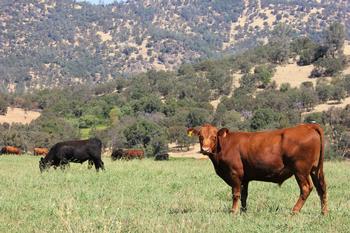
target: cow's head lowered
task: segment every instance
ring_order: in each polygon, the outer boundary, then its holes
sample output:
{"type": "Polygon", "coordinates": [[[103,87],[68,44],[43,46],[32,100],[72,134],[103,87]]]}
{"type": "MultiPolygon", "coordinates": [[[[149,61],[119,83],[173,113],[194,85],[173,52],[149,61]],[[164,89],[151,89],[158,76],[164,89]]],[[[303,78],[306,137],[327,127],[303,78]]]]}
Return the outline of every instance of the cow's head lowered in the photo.
{"type": "Polygon", "coordinates": [[[206,155],[210,155],[216,152],[217,137],[218,129],[215,127],[209,124],[204,124],[204,125],[197,129],[195,128],[191,128],[187,129],[187,132],[189,136],[195,135],[199,137],[199,138],[201,153],[206,155]]]}
{"type": "Polygon", "coordinates": [[[45,158],[41,158],[39,162],[39,168],[41,172],[45,171],[46,170],[51,166],[51,162],[47,161],[45,158]]]}

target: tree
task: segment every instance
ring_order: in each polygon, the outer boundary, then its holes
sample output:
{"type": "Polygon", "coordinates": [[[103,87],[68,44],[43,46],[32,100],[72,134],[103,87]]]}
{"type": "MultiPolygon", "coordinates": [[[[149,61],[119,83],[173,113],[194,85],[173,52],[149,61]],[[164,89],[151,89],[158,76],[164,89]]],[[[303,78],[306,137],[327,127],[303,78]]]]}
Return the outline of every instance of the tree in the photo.
{"type": "Polygon", "coordinates": [[[210,113],[205,110],[198,108],[194,108],[192,109],[191,109],[186,118],[186,127],[193,127],[202,125],[209,122],[209,117],[210,113]]]}
{"type": "Polygon", "coordinates": [[[324,83],[320,83],[316,85],[316,92],[318,97],[321,102],[327,102],[331,97],[333,91],[333,87],[330,85],[324,83]]]}
{"type": "Polygon", "coordinates": [[[322,76],[335,76],[339,74],[344,68],[346,63],[346,60],[344,56],[340,56],[342,57],[333,58],[335,57],[324,57],[319,59],[315,62],[315,66],[316,66],[312,72],[311,76],[317,77],[322,76]]]}
{"type": "Polygon", "coordinates": [[[343,55],[343,50],[345,38],[345,29],[344,25],[339,22],[333,22],[325,32],[325,44],[327,48],[327,56],[335,59],[336,55],[343,55]]]}
{"type": "Polygon", "coordinates": [[[161,127],[155,123],[147,120],[142,119],[125,128],[123,132],[124,136],[125,136],[127,145],[131,148],[134,147],[141,147],[145,148],[148,155],[153,157],[158,150],[163,148],[166,149],[168,140],[166,131],[161,127]]]}
{"type": "Polygon", "coordinates": [[[2,95],[0,95],[0,115],[5,115],[7,113],[8,103],[2,95]]]}
{"type": "Polygon", "coordinates": [[[279,113],[277,113],[271,109],[267,108],[260,108],[254,112],[253,116],[250,122],[250,127],[254,130],[258,130],[270,128],[274,128],[279,126],[279,121],[281,117],[279,113]]]}
{"type": "Polygon", "coordinates": [[[273,63],[277,63],[278,64],[283,63],[287,61],[290,55],[290,44],[292,32],[292,28],[288,25],[284,23],[279,23],[275,28],[272,33],[272,36],[269,42],[268,47],[269,58],[273,63]]]}
{"type": "Polygon", "coordinates": [[[301,86],[300,91],[300,100],[304,108],[308,111],[312,109],[318,102],[318,99],[316,93],[313,89],[314,88],[309,88],[301,86]]]}
{"type": "Polygon", "coordinates": [[[257,66],[254,71],[255,78],[263,88],[267,87],[267,86],[271,81],[273,74],[272,69],[268,67],[265,65],[259,65],[261,66],[257,66]]]}
{"type": "Polygon", "coordinates": [[[197,141],[196,138],[189,138],[187,134],[187,129],[185,126],[179,125],[177,126],[172,126],[168,129],[169,133],[169,138],[170,142],[175,142],[180,149],[186,148],[188,150],[190,145],[196,141],[197,141]]]}
{"type": "Polygon", "coordinates": [[[338,101],[340,103],[344,98],[345,100],[346,94],[347,94],[345,88],[341,85],[336,85],[338,84],[334,85],[333,90],[331,94],[331,99],[334,100],[338,101]]]}
{"type": "Polygon", "coordinates": [[[122,112],[121,112],[120,108],[116,107],[113,107],[110,111],[109,115],[110,125],[117,125],[117,123],[118,123],[121,116],[122,116],[122,112]]]}
{"type": "MultiPolygon", "coordinates": [[[[255,75],[251,74],[244,74],[239,81],[240,87],[240,89],[243,89],[250,93],[254,92],[256,88],[257,84],[257,77],[255,75]]],[[[237,88],[235,91],[236,92],[237,88]]]]}

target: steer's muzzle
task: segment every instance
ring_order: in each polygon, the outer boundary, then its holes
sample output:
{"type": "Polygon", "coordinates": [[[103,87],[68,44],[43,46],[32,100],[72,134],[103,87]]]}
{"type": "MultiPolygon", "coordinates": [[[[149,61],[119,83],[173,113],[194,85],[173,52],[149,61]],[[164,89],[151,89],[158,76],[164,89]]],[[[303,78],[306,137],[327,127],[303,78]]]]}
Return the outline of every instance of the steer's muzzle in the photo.
{"type": "Polygon", "coordinates": [[[212,154],[213,153],[210,147],[201,147],[201,151],[200,152],[205,155],[209,155],[208,156],[212,154]]]}
{"type": "Polygon", "coordinates": [[[48,166],[46,165],[48,165],[42,157],[39,162],[39,168],[41,173],[46,170],[48,166]]]}

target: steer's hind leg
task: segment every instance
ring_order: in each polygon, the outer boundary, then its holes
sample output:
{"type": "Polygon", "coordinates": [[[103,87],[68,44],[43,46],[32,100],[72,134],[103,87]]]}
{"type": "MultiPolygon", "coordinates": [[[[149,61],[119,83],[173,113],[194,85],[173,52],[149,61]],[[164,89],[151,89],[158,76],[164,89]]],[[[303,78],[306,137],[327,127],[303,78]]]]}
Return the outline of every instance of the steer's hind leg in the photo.
{"type": "Polygon", "coordinates": [[[248,190],[248,182],[243,182],[241,189],[241,211],[246,212],[247,208],[247,204],[248,190]]]}
{"type": "Polygon", "coordinates": [[[300,211],[313,188],[311,180],[309,174],[305,175],[306,174],[295,174],[295,177],[299,186],[300,190],[300,194],[299,198],[297,202],[293,208],[293,213],[297,213],[300,211]]]}
{"type": "Polygon", "coordinates": [[[320,198],[321,204],[321,208],[322,214],[326,214],[328,212],[327,199],[326,183],[324,177],[323,171],[322,170],[320,171],[315,171],[311,172],[311,176],[313,183],[315,186],[318,194],[320,198]]]}
{"type": "Polygon", "coordinates": [[[100,158],[100,163],[102,171],[103,170],[105,170],[104,163],[100,158]]]}

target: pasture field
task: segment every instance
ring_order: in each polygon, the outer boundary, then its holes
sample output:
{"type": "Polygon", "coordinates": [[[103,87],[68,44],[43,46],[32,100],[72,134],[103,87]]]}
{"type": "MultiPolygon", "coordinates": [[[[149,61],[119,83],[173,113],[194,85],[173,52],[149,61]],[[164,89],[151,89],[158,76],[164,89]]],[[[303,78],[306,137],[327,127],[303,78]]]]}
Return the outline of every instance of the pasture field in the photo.
{"type": "Polygon", "coordinates": [[[314,188],[300,214],[292,215],[291,210],[300,193],[294,178],[289,179],[280,187],[273,183],[254,182],[250,184],[247,213],[233,216],[228,212],[231,206],[231,190],[215,173],[210,160],[178,159],[157,162],[150,159],[130,161],[111,161],[109,157],[104,157],[106,171],[97,173],[87,169],[87,164],[71,164],[70,168],[64,171],[52,169],[40,175],[38,164],[39,157],[23,156],[0,156],[0,232],[158,232],[333,232],[350,232],[350,162],[325,162],[325,172],[328,188],[330,213],[326,216],[320,215],[320,203],[314,188]]]}

